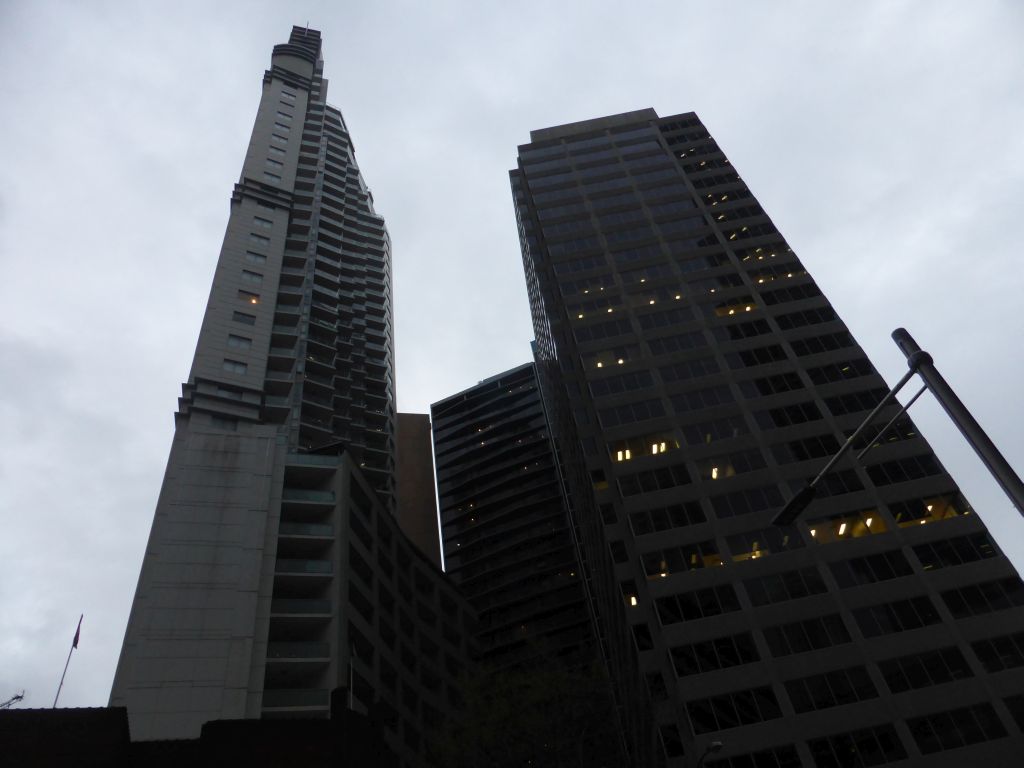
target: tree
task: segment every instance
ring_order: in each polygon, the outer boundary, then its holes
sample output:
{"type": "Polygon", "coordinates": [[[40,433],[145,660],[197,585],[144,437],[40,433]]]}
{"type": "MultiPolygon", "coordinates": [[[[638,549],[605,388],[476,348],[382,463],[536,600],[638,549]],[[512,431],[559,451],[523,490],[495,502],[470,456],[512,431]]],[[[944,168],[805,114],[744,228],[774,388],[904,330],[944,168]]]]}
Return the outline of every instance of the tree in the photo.
{"type": "Polygon", "coordinates": [[[618,768],[620,752],[618,729],[607,677],[597,665],[583,668],[568,667],[556,660],[544,657],[528,666],[511,669],[494,669],[483,665],[461,679],[462,701],[456,716],[433,741],[434,763],[441,768],[478,768],[482,766],[506,768],[584,768],[618,768]]]}

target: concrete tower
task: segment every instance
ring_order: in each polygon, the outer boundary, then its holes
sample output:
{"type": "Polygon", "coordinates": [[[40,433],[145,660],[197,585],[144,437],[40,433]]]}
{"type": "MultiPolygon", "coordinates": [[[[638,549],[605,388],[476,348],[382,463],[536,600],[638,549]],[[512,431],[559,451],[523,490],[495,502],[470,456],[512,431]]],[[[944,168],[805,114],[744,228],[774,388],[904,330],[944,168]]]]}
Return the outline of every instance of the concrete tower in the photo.
{"type": "Polygon", "coordinates": [[[466,607],[435,565],[404,538],[395,517],[395,400],[390,246],[387,231],[356,163],[351,138],[340,111],[327,105],[319,31],[295,27],[287,44],[275,46],[239,183],[232,194],[230,215],[192,367],[175,416],[176,430],[111,696],[111,704],[128,706],[133,739],[194,737],[208,719],[327,716],[331,690],[350,686],[356,709],[377,705],[387,726],[386,736],[407,763],[416,765],[424,749],[423,732],[449,708],[453,680],[464,664],[466,607]]]}

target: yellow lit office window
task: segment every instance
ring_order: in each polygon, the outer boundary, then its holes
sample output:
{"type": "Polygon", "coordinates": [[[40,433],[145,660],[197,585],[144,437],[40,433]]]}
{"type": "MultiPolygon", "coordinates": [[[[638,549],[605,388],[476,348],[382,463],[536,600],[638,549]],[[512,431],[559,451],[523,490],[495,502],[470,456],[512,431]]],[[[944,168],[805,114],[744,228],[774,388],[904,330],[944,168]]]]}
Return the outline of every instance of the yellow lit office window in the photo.
{"type": "Polygon", "coordinates": [[[823,518],[818,518],[807,521],[808,532],[815,543],[824,544],[886,532],[888,528],[884,520],[876,509],[867,509],[823,518]]]}

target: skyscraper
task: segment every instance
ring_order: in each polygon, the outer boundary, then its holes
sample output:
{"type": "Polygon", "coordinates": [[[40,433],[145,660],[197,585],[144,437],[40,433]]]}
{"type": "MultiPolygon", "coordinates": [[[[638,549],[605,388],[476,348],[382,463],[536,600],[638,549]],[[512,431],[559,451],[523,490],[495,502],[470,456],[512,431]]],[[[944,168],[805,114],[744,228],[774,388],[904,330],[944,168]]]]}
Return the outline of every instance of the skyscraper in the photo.
{"type": "Polygon", "coordinates": [[[564,505],[533,364],[527,364],[490,378],[431,406],[446,570],[470,601],[478,605],[479,652],[491,663],[500,666],[525,662],[537,654],[579,656],[583,647],[594,642],[571,530],[564,505]]]}
{"type": "Polygon", "coordinates": [[[509,766],[529,761],[579,760],[587,766],[621,766],[621,728],[602,669],[603,658],[580,565],[580,550],[570,523],[534,364],[530,363],[496,375],[431,406],[442,532],[446,571],[477,613],[476,645],[484,673],[498,675],[509,672],[549,677],[568,688],[587,688],[590,695],[580,695],[572,707],[562,705],[566,695],[581,692],[552,690],[550,711],[545,716],[563,737],[557,744],[538,733],[523,733],[517,741],[530,742],[527,753],[509,755],[509,766]]]}
{"type": "Polygon", "coordinates": [[[208,719],[327,716],[331,690],[348,687],[354,708],[377,707],[387,725],[385,736],[408,765],[420,764],[426,730],[442,720],[453,696],[452,683],[465,664],[467,606],[432,562],[403,537],[395,517],[395,407],[390,248],[386,230],[356,163],[351,138],[340,111],[327,105],[319,31],[295,27],[287,44],[275,46],[241,176],[232,196],[230,216],[192,366],[175,418],[176,429],[110,701],[128,708],[133,739],[195,737],[208,719]]]}
{"type": "MultiPolygon", "coordinates": [[[[709,766],[812,766],[1009,764],[1024,744],[1024,585],[908,417],[900,417],[860,461],[848,458],[825,479],[823,492],[797,525],[780,530],[769,523],[784,501],[814,475],[888,390],[882,378],[694,113],[662,118],[650,109],[531,132],[511,177],[537,345],[539,373],[585,558],[601,636],[626,711],[650,710],[656,729],[638,719],[630,733],[633,765],[650,765],[647,750],[670,766],[694,765],[705,755],[709,766]],[[639,665],[647,694],[631,694],[628,669],[639,665]]],[[[878,418],[883,425],[898,409],[891,405],[878,418]]]]}

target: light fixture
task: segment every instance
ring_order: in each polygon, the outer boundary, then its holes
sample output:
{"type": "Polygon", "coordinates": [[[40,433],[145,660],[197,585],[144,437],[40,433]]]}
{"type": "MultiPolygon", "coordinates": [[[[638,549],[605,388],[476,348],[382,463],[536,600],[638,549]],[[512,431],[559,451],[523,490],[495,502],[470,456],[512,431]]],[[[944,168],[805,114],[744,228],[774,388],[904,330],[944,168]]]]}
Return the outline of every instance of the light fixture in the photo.
{"type": "Polygon", "coordinates": [[[624,359],[621,358],[617,360],[617,362],[620,366],[621,365],[624,363],[624,359]]]}
{"type": "Polygon", "coordinates": [[[632,459],[631,458],[631,453],[630,449],[627,448],[625,451],[625,458],[628,460],[632,459]]]}
{"type": "Polygon", "coordinates": [[[603,367],[603,363],[601,362],[597,362],[596,366],[597,368],[601,368],[603,367]]]}
{"type": "Polygon", "coordinates": [[[869,517],[865,520],[865,524],[868,528],[872,524],[873,518],[869,517]]]}
{"type": "Polygon", "coordinates": [[[845,532],[847,527],[847,522],[842,522],[844,523],[841,523],[838,531],[838,535],[842,536],[845,532]]]}
{"type": "Polygon", "coordinates": [[[630,596],[629,600],[631,606],[636,606],[638,603],[636,596],[630,596]]]}
{"type": "Polygon", "coordinates": [[[718,478],[718,468],[716,467],[712,467],[711,474],[711,479],[714,479],[713,480],[718,478]]]}
{"type": "Polygon", "coordinates": [[[810,529],[810,533],[812,537],[815,537],[816,535],[816,529],[810,529]]]}

